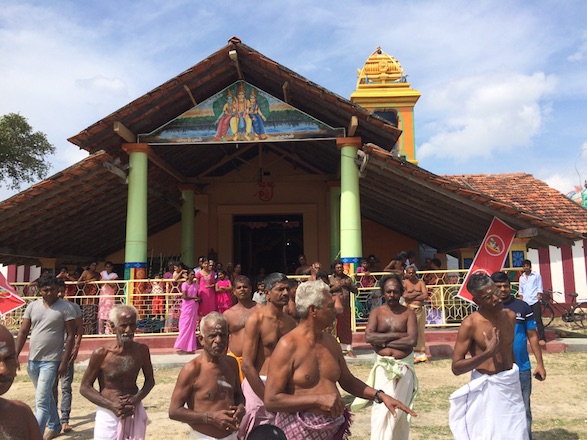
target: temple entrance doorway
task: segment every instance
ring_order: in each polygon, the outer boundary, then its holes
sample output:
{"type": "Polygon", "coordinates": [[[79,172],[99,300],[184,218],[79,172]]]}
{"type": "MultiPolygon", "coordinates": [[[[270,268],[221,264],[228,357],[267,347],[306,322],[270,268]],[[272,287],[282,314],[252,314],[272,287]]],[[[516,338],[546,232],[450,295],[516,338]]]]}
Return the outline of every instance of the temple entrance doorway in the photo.
{"type": "Polygon", "coordinates": [[[287,215],[234,215],[233,220],[233,235],[234,263],[242,264],[242,273],[250,277],[253,283],[262,267],[267,275],[272,272],[280,272],[288,274],[294,273],[298,263],[298,257],[303,251],[303,215],[299,214],[287,215]]]}

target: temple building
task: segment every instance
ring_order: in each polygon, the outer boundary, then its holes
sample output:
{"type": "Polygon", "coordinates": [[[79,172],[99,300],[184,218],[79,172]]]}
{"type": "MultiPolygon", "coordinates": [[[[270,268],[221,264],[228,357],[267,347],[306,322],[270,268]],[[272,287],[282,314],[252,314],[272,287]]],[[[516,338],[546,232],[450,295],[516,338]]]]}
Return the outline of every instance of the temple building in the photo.
{"type": "Polygon", "coordinates": [[[563,291],[587,291],[586,249],[587,211],[530,175],[438,176],[417,165],[414,108],[421,94],[410,85],[400,63],[377,47],[359,71],[356,89],[348,101],[270,59],[233,37],[227,45],[192,67],[68,139],[90,156],[0,204],[0,263],[12,267],[8,278],[13,281],[22,276],[16,266],[84,265],[93,260],[112,260],[129,279],[153,277],[171,256],[193,267],[201,254],[218,261],[240,263],[245,274],[255,276],[260,270],[293,273],[300,253],[328,268],[331,261],[339,257],[353,273],[361,257],[374,253],[384,264],[401,250],[453,256],[461,267],[466,268],[495,216],[518,231],[506,264],[515,268],[529,255],[544,274],[550,269],[550,287],[563,291]],[[522,186],[526,192],[523,200],[519,197],[522,186]],[[573,273],[573,286],[567,281],[573,273]]]}

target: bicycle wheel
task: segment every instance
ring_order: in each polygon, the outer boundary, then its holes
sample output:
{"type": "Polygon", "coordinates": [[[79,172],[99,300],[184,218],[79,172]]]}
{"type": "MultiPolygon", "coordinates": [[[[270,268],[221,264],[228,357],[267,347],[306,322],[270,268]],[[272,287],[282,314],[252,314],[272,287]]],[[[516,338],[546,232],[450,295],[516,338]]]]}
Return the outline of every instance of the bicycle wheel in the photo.
{"type": "Polygon", "coordinates": [[[548,327],[552,322],[554,318],[554,312],[551,305],[548,303],[543,303],[541,307],[541,313],[543,325],[544,327],[548,327]]]}
{"type": "Polygon", "coordinates": [[[585,328],[587,324],[586,319],[587,319],[586,314],[587,316],[587,302],[583,302],[579,304],[573,309],[573,310],[572,314],[574,322],[579,326],[582,328],[585,328]]]}

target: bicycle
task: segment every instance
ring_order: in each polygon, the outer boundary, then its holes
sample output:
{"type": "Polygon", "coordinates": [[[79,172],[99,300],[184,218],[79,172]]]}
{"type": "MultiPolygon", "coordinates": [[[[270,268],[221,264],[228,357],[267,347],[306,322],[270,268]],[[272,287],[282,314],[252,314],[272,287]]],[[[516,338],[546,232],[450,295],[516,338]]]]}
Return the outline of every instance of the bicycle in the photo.
{"type": "Polygon", "coordinates": [[[577,304],[578,293],[572,293],[567,295],[571,298],[571,302],[568,308],[562,307],[564,306],[553,299],[553,290],[548,290],[542,293],[541,308],[542,319],[544,327],[548,327],[552,322],[555,316],[555,309],[560,314],[562,321],[569,323],[574,323],[583,328],[585,328],[587,324],[586,320],[587,316],[587,300],[577,304]]]}

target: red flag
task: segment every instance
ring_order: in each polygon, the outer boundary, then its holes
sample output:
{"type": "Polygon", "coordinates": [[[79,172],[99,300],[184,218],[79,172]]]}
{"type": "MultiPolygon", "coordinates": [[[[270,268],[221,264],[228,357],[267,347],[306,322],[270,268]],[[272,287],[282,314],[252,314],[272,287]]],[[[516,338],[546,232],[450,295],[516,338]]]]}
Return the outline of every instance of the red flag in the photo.
{"type": "Polygon", "coordinates": [[[457,295],[459,297],[473,303],[471,293],[466,289],[466,284],[470,276],[477,272],[484,272],[490,276],[493,272],[501,270],[506,259],[516,231],[508,225],[496,217],[494,217],[489,229],[475,256],[473,262],[457,295]]]}
{"type": "Polygon", "coordinates": [[[4,315],[26,304],[26,302],[20,297],[16,291],[7,281],[2,273],[0,271],[0,316],[4,315]]]}

